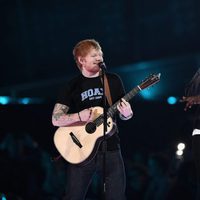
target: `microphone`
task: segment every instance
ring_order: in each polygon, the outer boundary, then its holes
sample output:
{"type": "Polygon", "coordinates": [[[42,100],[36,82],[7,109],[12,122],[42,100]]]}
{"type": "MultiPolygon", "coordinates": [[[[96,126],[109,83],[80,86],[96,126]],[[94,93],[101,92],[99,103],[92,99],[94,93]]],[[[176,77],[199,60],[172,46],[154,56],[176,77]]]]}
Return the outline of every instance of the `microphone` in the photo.
{"type": "Polygon", "coordinates": [[[99,68],[103,69],[101,70],[106,70],[106,66],[104,62],[103,61],[99,63],[98,64],[99,68]]]}

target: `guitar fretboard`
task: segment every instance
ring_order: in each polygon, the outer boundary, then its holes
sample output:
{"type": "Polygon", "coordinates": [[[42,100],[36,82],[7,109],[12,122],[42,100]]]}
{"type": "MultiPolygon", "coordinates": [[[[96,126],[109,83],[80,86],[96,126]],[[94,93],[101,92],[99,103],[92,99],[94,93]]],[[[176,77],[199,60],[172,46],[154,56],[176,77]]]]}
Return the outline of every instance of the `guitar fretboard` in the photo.
{"type": "MultiPolygon", "coordinates": [[[[127,102],[131,100],[139,91],[149,87],[155,84],[160,81],[160,77],[161,75],[160,73],[156,75],[152,75],[144,81],[139,85],[138,85],[129,92],[123,97],[127,102]]],[[[116,112],[118,111],[117,109],[117,105],[120,103],[121,99],[120,99],[111,106],[108,110],[107,115],[107,120],[109,117],[113,117],[116,112]]],[[[103,123],[104,119],[104,115],[102,114],[92,122],[96,124],[96,126],[100,126],[103,123]]]]}

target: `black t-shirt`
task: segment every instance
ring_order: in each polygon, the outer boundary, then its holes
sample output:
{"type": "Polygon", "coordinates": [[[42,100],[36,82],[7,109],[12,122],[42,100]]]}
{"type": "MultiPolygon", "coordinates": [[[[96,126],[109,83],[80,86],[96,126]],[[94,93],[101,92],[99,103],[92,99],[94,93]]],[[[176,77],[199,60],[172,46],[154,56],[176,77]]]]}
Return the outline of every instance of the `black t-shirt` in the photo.
{"type": "MultiPolygon", "coordinates": [[[[103,90],[102,83],[100,77],[87,78],[80,74],[68,82],[66,86],[62,89],[58,98],[57,103],[63,104],[69,107],[69,113],[74,113],[79,112],[84,109],[97,106],[103,106],[103,90]]],[[[125,95],[125,91],[121,80],[119,76],[115,74],[111,73],[106,73],[108,80],[113,104],[125,95]]],[[[107,139],[107,150],[115,150],[119,148],[119,139],[117,131],[115,131],[117,132],[107,139]]],[[[101,147],[100,145],[100,149],[101,151],[101,147]]]]}

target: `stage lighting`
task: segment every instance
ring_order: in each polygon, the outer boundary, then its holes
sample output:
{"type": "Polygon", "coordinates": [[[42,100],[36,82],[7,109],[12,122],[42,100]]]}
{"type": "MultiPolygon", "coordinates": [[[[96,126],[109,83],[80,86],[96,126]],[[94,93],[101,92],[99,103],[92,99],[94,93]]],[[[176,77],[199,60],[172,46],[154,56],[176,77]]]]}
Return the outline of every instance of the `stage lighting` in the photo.
{"type": "Polygon", "coordinates": [[[172,105],[177,103],[177,98],[172,96],[170,96],[170,98],[169,96],[167,100],[168,104],[172,105]]]}
{"type": "Polygon", "coordinates": [[[182,156],[183,155],[183,151],[181,150],[177,150],[176,153],[177,156],[182,156]]]}
{"type": "Polygon", "coordinates": [[[179,143],[177,146],[177,147],[178,150],[182,150],[182,152],[185,148],[185,144],[183,143],[179,143]]]}
{"type": "Polygon", "coordinates": [[[0,104],[5,105],[10,103],[11,102],[11,98],[7,96],[0,96],[0,104]]]}

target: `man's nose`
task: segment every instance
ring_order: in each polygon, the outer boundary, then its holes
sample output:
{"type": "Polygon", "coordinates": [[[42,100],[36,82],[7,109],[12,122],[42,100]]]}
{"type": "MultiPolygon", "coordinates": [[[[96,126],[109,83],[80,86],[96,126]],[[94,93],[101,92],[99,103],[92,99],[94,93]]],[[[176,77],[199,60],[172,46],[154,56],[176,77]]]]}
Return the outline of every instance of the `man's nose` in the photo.
{"type": "Polygon", "coordinates": [[[103,62],[103,58],[100,56],[98,57],[97,58],[98,63],[99,62],[103,62]]]}

